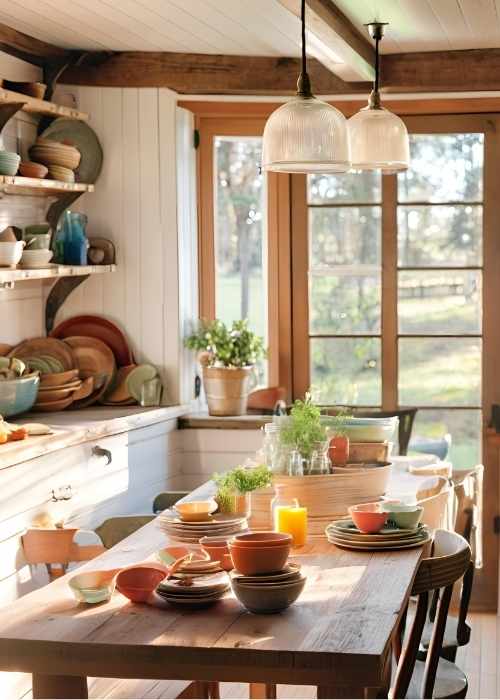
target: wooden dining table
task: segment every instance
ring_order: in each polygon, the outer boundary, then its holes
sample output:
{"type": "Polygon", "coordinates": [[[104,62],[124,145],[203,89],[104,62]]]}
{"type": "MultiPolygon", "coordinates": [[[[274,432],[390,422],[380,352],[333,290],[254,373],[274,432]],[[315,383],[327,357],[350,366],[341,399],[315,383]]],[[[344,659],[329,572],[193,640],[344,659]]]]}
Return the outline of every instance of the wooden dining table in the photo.
{"type": "MultiPolygon", "coordinates": [[[[133,604],[116,591],[109,602],[96,605],[77,604],[67,583],[71,573],[22,598],[0,611],[0,671],[19,671],[33,674],[33,698],[87,698],[87,677],[249,682],[253,698],[268,684],[317,685],[318,697],[365,697],[378,688],[386,687],[390,676],[391,640],[410,593],[412,582],[423,553],[422,548],[383,552],[361,552],[338,549],[323,537],[310,539],[305,546],[291,551],[293,560],[299,562],[308,581],[297,603],[279,614],[258,615],[248,612],[230,592],[215,605],[198,611],[174,608],[157,597],[147,604],[133,604]]],[[[155,519],[102,555],[78,570],[115,569],[150,559],[170,541],[155,519]]],[[[188,496],[188,500],[205,499],[213,487],[209,482],[188,496]]]]}

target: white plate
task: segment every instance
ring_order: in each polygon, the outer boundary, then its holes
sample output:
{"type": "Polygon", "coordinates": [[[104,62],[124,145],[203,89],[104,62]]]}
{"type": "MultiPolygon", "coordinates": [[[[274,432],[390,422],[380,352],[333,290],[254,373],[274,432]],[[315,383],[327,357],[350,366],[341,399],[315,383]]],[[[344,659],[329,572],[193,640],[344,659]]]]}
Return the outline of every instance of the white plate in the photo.
{"type": "Polygon", "coordinates": [[[330,542],[336,546],[346,549],[361,551],[381,551],[388,550],[386,551],[399,550],[419,547],[424,545],[432,539],[429,535],[428,538],[419,542],[415,543],[407,544],[400,544],[392,546],[387,546],[374,549],[372,548],[370,549],[350,543],[348,544],[343,544],[332,542],[330,542]]]}

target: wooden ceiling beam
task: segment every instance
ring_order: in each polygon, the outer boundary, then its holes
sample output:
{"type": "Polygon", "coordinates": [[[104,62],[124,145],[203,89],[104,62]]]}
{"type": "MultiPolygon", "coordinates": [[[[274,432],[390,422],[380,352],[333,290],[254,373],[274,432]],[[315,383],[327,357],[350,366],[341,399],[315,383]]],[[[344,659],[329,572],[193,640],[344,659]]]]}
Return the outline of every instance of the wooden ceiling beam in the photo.
{"type": "Polygon", "coordinates": [[[69,56],[70,52],[66,50],[48,43],[41,41],[16,30],[4,24],[0,23],[0,50],[27,62],[40,66],[45,65],[50,62],[63,60],[69,56]]]}
{"type": "MultiPolygon", "coordinates": [[[[124,52],[112,55],[99,62],[94,61],[91,53],[89,62],[85,61],[80,66],[70,67],[63,73],[58,82],[69,84],[120,87],[166,87],[182,94],[209,94],[286,95],[295,93],[297,79],[300,69],[300,62],[298,58],[237,56],[156,52],[124,52]]],[[[349,84],[334,75],[316,60],[311,59],[307,66],[315,94],[340,94],[368,91],[365,84],[349,84]]]]}
{"type": "MultiPolygon", "coordinates": [[[[306,27],[313,34],[345,64],[355,71],[359,76],[360,80],[372,81],[374,77],[374,68],[375,56],[373,47],[367,37],[362,35],[352,23],[338,8],[331,0],[306,0],[306,27]]],[[[301,0],[277,0],[280,4],[298,17],[301,15],[301,0]]]]}
{"type": "Polygon", "coordinates": [[[459,92],[500,90],[500,48],[410,53],[402,54],[386,54],[381,57],[381,74],[382,88],[384,92],[459,92]]]}

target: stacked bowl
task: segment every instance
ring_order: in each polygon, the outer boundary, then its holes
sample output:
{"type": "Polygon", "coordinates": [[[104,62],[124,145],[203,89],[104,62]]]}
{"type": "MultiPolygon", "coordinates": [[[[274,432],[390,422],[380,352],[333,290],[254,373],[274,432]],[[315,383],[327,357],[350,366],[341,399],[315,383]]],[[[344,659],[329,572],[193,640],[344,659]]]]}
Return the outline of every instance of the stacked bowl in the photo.
{"type": "Polygon", "coordinates": [[[307,579],[300,571],[299,564],[289,564],[280,571],[273,574],[264,574],[252,576],[245,576],[237,572],[231,573],[231,586],[234,594],[247,610],[256,614],[270,614],[280,612],[295,602],[303,590],[307,579]]]}
{"type": "Polygon", "coordinates": [[[20,157],[17,153],[0,150],[0,175],[13,176],[17,173],[19,166],[20,161],[20,157]]]}
{"type": "Polygon", "coordinates": [[[33,162],[40,163],[48,167],[48,177],[55,180],[72,183],[75,181],[74,170],[78,167],[81,157],[80,151],[73,146],[48,139],[39,137],[33,146],[29,150],[30,156],[33,162]]]}
{"type": "Polygon", "coordinates": [[[251,532],[235,535],[228,543],[229,552],[235,568],[243,575],[250,576],[273,573],[282,571],[285,566],[289,556],[292,543],[292,536],[286,533],[264,531],[262,532],[251,532]]]}

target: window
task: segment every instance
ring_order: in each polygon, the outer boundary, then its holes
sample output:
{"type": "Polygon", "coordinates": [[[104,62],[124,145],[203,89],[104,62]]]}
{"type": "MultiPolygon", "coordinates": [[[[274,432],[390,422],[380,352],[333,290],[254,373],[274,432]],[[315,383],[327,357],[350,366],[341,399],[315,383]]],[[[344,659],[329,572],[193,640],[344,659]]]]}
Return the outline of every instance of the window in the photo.
{"type": "Polygon", "coordinates": [[[294,304],[294,395],[299,396],[309,387],[320,404],[381,408],[387,410],[408,407],[419,408],[413,434],[425,442],[452,438],[450,460],[464,468],[480,461],[483,399],[483,233],[485,133],[478,131],[411,133],[411,167],[405,174],[383,176],[372,172],[341,175],[310,175],[302,186],[295,175],[295,196],[292,201],[293,257],[307,260],[307,265],[295,262],[294,290],[298,290],[294,304]],[[301,311],[301,293],[308,293],[307,313],[301,311]]]}

